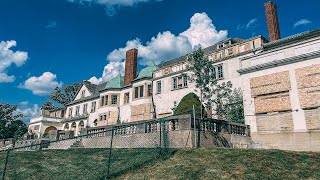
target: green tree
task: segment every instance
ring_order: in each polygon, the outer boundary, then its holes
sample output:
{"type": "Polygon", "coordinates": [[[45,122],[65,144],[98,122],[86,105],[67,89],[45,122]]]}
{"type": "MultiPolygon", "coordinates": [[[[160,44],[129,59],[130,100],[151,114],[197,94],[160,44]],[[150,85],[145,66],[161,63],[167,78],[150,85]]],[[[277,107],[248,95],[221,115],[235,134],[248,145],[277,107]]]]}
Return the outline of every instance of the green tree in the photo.
{"type": "Polygon", "coordinates": [[[235,88],[233,91],[227,94],[225,95],[227,96],[217,98],[217,104],[220,105],[216,107],[216,113],[219,117],[223,117],[225,119],[235,122],[240,123],[244,123],[244,116],[243,97],[242,92],[240,88],[238,89],[235,88]]]}
{"type": "MultiPolygon", "coordinates": [[[[232,84],[229,80],[227,83],[218,83],[218,81],[216,75],[216,69],[212,61],[210,61],[208,57],[204,52],[201,47],[193,51],[193,53],[188,56],[189,68],[193,73],[189,75],[189,79],[193,82],[195,82],[195,85],[198,90],[199,88],[200,94],[200,100],[201,104],[205,104],[206,108],[208,109],[212,107],[213,105],[217,105],[217,102],[215,98],[218,96],[223,96],[229,92],[231,91],[232,84]]],[[[201,113],[201,118],[203,117],[201,113]]]]}
{"type": "Polygon", "coordinates": [[[53,90],[55,91],[49,95],[49,98],[54,101],[64,106],[65,106],[72,101],[75,97],[77,92],[78,92],[82,85],[82,83],[77,82],[71,85],[65,85],[63,89],[63,91],[61,88],[57,87],[53,90]]]}
{"type": "MultiPolygon", "coordinates": [[[[243,111],[242,96],[241,91],[236,89],[232,90],[233,85],[230,81],[226,82],[218,83],[218,80],[216,76],[216,68],[213,62],[209,60],[208,56],[204,52],[200,47],[194,51],[188,56],[189,68],[192,72],[192,74],[188,76],[190,80],[195,83],[196,88],[200,90],[200,100],[201,104],[205,104],[205,107],[209,110],[213,107],[215,107],[215,113],[218,117],[238,122],[240,120],[244,118],[243,111]]],[[[203,112],[202,110],[199,112],[203,112]]]]}
{"type": "Polygon", "coordinates": [[[24,116],[20,113],[17,113],[17,106],[15,106],[8,104],[4,103],[0,103],[0,139],[13,138],[17,139],[23,136],[23,134],[27,132],[27,127],[23,121],[22,123],[22,121],[18,119],[24,116]]]}
{"type": "Polygon", "coordinates": [[[54,104],[52,102],[48,101],[44,103],[41,107],[41,109],[46,110],[53,110],[57,108],[58,107],[54,106],[54,104]]]}
{"type": "MultiPolygon", "coordinates": [[[[193,114],[193,104],[195,107],[196,116],[201,116],[201,107],[201,103],[198,96],[194,93],[189,93],[183,97],[178,105],[174,110],[174,115],[189,114],[193,114]]],[[[204,107],[202,108],[203,110],[204,108],[204,107]]],[[[205,111],[204,114],[206,114],[205,111]]]]}

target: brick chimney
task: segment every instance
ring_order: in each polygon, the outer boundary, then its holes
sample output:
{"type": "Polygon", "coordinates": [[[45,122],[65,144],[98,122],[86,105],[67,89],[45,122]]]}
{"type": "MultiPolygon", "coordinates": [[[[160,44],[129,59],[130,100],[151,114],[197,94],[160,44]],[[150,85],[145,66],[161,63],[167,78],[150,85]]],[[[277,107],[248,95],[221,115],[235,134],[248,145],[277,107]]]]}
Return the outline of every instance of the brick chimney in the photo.
{"type": "Polygon", "coordinates": [[[271,1],[268,2],[264,4],[266,15],[268,29],[269,35],[269,40],[270,42],[281,39],[280,38],[280,30],[278,21],[277,6],[271,1]]]}
{"type": "Polygon", "coordinates": [[[136,78],[137,68],[137,62],[138,50],[134,48],[135,49],[131,49],[126,52],[125,72],[124,82],[124,86],[131,84],[132,80],[136,78]]]}

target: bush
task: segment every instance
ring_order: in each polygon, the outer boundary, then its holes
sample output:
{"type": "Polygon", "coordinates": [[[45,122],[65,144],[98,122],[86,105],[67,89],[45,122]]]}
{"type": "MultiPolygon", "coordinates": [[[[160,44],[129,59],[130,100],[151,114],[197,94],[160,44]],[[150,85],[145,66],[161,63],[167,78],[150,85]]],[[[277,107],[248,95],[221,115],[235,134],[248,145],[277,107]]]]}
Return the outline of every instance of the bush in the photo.
{"type": "MultiPolygon", "coordinates": [[[[198,96],[194,93],[190,93],[186,95],[185,95],[181,100],[179,104],[175,109],[174,111],[174,115],[187,114],[193,114],[193,104],[195,107],[196,116],[201,116],[201,103],[198,96]]],[[[202,114],[206,115],[205,109],[203,105],[202,108],[204,113],[202,114]]]]}

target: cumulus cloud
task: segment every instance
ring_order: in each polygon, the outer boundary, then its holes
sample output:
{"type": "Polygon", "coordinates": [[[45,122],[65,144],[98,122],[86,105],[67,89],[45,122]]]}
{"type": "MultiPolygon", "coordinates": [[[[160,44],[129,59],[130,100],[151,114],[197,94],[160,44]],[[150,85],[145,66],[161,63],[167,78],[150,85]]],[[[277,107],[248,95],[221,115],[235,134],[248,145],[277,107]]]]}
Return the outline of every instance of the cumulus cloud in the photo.
{"type": "Polygon", "coordinates": [[[21,105],[25,106],[29,104],[29,102],[27,101],[23,101],[18,104],[21,105]]]}
{"type": "Polygon", "coordinates": [[[190,20],[190,27],[178,35],[173,34],[169,31],[160,32],[149,41],[144,44],[140,39],[136,38],[132,40],[127,41],[125,47],[119,48],[114,50],[107,55],[107,60],[110,62],[105,67],[101,78],[92,77],[90,82],[94,82],[98,79],[100,83],[107,80],[117,75],[119,71],[123,73],[125,55],[127,50],[134,48],[137,48],[139,52],[138,55],[139,60],[139,64],[144,65],[148,65],[152,60],[157,64],[164,62],[173,58],[178,57],[187,53],[191,52],[193,48],[200,45],[203,47],[207,47],[213,44],[226,38],[228,33],[227,29],[218,31],[206,13],[195,13],[190,20]]]}
{"type": "Polygon", "coordinates": [[[24,83],[19,86],[21,88],[27,89],[31,91],[32,91],[33,94],[43,96],[50,95],[48,94],[52,93],[55,87],[60,87],[62,86],[62,82],[59,82],[56,80],[57,78],[56,74],[54,74],[50,72],[44,72],[41,76],[37,77],[33,76],[27,79],[24,83]]]}
{"type": "Polygon", "coordinates": [[[33,107],[25,108],[24,109],[20,107],[16,110],[17,112],[22,114],[23,116],[22,120],[27,124],[30,122],[30,119],[40,116],[41,110],[41,108],[36,104],[34,104],[33,107]]]}
{"type": "Polygon", "coordinates": [[[307,25],[312,23],[313,22],[307,19],[302,19],[294,23],[294,27],[303,26],[307,25]]]}
{"type": "Polygon", "coordinates": [[[27,60],[28,58],[28,54],[27,52],[19,51],[15,51],[11,50],[11,48],[16,46],[17,45],[16,41],[12,40],[10,41],[1,41],[0,44],[0,83],[6,83],[15,81],[15,76],[13,75],[8,75],[7,72],[9,67],[13,64],[14,64],[18,67],[22,66],[27,60]]]}
{"type": "Polygon", "coordinates": [[[163,0],[66,0],[72,3],[78,3],[84,5],[88,4],[89,5],[94,4],[103,5],[105,8],[106,14],[110,16],[111,16],[115,15],[117,11],[121,6],[128,7],[133,6],[140,3],[152,2],[156,2],[161,1],[163,0]]]}

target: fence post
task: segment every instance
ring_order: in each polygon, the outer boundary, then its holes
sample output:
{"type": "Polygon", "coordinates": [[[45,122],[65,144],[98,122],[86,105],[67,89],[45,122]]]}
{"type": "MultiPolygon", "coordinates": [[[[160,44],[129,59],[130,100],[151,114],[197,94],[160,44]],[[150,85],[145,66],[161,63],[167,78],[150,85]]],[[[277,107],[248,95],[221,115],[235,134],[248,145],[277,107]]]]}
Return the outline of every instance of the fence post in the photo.
{"type": "Polygon", "coordinates": [[[201,119],[202,121],[201,117],[198,122],[198,135],[197,140],[198,138],[197,147],[198,148],[200,148],[200,137],[201,133],[200,135],[201,131],[200,133],[201,129],[201,119]]]}
{"type": "Polygon", "coordinates": [[[112,131],[111,140],[109,152],[109,157],[107,171],[107,179],[111,179],[110,176],[110,171],[111,161],[112,149],[114,134],[114,127],[112,127],[112,131]]]}
{"type": "Polygon", "coordinates": [[[12,149],[8,149],[6,155],[6,157],[4,167],[2,176],[2,180],[6,179],[5,178],[6,170],[8,162],[9,154],[11,150],[12,149]]]}
{"type": "Polygon", "coordinates": [[[162,119],[160,119],[160,126],[159,124],[160,128],[159,126],[160,132],[159,136],[160,135],[159,141],[160,140],[159,144],[160,150],[160,157],[162,154],[162,119]]]}

